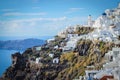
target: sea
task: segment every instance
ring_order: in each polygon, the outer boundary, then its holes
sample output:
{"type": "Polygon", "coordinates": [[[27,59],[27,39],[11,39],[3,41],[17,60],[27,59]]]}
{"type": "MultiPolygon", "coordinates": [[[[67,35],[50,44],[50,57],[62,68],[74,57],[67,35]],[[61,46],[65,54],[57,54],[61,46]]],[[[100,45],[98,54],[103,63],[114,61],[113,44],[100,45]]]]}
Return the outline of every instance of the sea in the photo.
{"type": "Polygon", "coordinates": [[[2,76],[2,75],[11,64],[11,54],[15,53],[16,52],[20,52],[15,50],[10,50],[0,49],[0,76],[2,76]]]}
{"type": "MultiPolygon", "coordinates": [[[[20,52],[21,54],[25,51],[14,50],[10,50],[0,49],[0,78],[2,75],[11,64],[11,54],[14,54],[16,52],[20,52]]],[[[37,38],[38,40],[38,37],[0,37],[0,40],[4,41],[9,40],[17,40],[31,38],[37,38]]],[[[39,39],[47,40],[48,39],[52,38],[52,36],[41,36],[43,37],[39,37],[39,39]]]]}

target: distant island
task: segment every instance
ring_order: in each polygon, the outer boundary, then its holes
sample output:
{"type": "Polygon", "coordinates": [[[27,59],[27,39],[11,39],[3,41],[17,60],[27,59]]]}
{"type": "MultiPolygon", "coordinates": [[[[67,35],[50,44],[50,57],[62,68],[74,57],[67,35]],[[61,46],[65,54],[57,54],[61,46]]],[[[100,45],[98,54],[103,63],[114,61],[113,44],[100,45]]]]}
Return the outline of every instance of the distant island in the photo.
{"type": "Polygon", "coordinates": [[[35,46],[39,46],[45,44],[45,40],[37,39],[31,38],[27,38],[29,39],[17,40],[10,40],[4,41],[0,41],[0,49],[4,49],[15,50],[24,50],[31,47],[35,46]]]}

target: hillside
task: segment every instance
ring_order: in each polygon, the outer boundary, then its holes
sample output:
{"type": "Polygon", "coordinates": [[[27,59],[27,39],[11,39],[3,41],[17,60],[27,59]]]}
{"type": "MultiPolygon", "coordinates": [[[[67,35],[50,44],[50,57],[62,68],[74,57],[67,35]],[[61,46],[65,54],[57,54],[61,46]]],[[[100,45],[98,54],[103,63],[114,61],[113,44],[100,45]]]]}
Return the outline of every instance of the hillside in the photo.
{"type": "MultiPolygon", "coordinates": [[[[105,54],[107,51],[111,49],[113,44],[100,41],[94,41],[94,44],[91,40],[87,40],[81,39],[78,41],[76,46],[75,49],[67,50],[62,49],[62,46],[64,46],[69,42],[65,39],[67,38],[62,38],[58,36],[56,36],[55,35],[54,40],[50,41],[46,44],[42,45],[41,47],[39,46],[33,47],[28,49],[22,54],[19,53],[19,52],[12,55],[12,63],[13,63],[6,71],[1,79],[10,80],[14,79],[15,80],[71,80],[79,77],[80,76],[85,74],[85,70],[87,66],[94,65],[96,69],[100,69],[102,66],[102,58],[105,54]],[[100,54],[98,56],[95,50],[95,48],[99,49],[100,50],[100,54]],[[96,63],[98,64],[100,65],[96,65],[96,63]],[[97,59],[99,58],[100,60],[97,59]],[[15,58],[16,56],[16,60],[15,58]]],[[[82,32],[81,34],[83,34],[82,32]]],[[[84,28],[83,29],[84,31],[84,28]]]]}
{"type": "MultiPolygon", "coordinates": [[[[62,53],[59,49],[55,50],[52,49],[52,52],[50,48],[51,47],[47,48],[43,47],[39,53],[33,53],[32,49],[31,48],[26,50],[22,55],[20,53],[16,53],[11,56],[15,56],[17,57],[17,59],[16,64],[13,63],[6,71],[3,76],[3,79],[8,80],[71,80],[79,77],[80,76],[85,74],[85,70],[87,66],[94,65],[96,69],[100,69],[101,68],[103,63],[102,62],[103,57],[107,51],[111,49],[113,44],[111,43],[106,43],[97,41],[93,44],[90,40],[80,40],[75,50],[73,51],[62,53]],[[53,59],[56,57],[58,57],[60,59],[59,63],[53,63],[53,59]],[[99,50],[100,48],[100,54],[98,57],[97,54],[94,50],[97,46],[99,50]],[[53,52],[54,50],[54,57],[50,57],[49,54],[53,52]],[[40,57],[41,58],[39,63],[36,63],[36,59],[40,57]],[[85,44],[87,47],[88,48],[83,47],[85,44]],[[85,53],[80,51],[85,51],[83,50],[87,51],[85,53]],[[79,47],[82,46],[81,48],[79,47]],[[99,59],[101,60],[98,60],[99,59]]],[[[12,58],[14,61],[14,57],[12,58]]]]}

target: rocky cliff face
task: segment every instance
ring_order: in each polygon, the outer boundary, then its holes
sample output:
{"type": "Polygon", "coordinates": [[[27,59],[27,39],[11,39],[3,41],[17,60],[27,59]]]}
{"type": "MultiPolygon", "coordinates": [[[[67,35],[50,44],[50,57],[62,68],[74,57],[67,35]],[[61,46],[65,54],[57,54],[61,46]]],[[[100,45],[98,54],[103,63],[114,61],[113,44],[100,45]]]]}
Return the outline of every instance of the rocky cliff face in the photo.
{"type": "Polygon", "coordinates": [[[6,71],[3,76],[3,80],[22,80],[25,76],[25,72],[24,71],[26,67],[26,61],[24,57],[18,52],[16,53],[11,55],[12,59],[12,64],[6,71]]]}
{"type": "MultiPolygon", "coordinates": [[[[60,49],[56,49],[48,47],[50,44],[49,45],[47,44],[43,45],[41,50],[36,52],[33,52],[32,48],[27,49],[23,54],[17,53],[16,53],[11,56],[12,58],[12,64],[6,71],[3,75],[1,79],[0,80],[71,80],[80,76],[80,75],[84,75],[85,73],[86,66],[90,65],[94,65],[98,69],[101,67],[103,58],[102,58],[107,51],[111,49],[112,43],[106,43],[97,41],[93,43],[92,41],[88,40],[80,40],[75,50],[70,52],[67,52],[63,53],[60,49]],[[53,59],[57,57],[59,59],[59,63],[53,63],[53,59]],[[100,55],[96,56],[97,51],[95,51],[95,48],[99,49],[100,55]],[[54,53],[54,57],[50,57],[49,55],[50,53],[54,53]],[[36,58],[39,58],[39,62],[37,64],[36,62],[36,58]],[[100,59],[98,63],[98,58],[100,59]],[[99,64],[99,66],[97,65],[95,64],[99,64]]],[[[53,43],[55,43],[54,41],[53,43]]]]}

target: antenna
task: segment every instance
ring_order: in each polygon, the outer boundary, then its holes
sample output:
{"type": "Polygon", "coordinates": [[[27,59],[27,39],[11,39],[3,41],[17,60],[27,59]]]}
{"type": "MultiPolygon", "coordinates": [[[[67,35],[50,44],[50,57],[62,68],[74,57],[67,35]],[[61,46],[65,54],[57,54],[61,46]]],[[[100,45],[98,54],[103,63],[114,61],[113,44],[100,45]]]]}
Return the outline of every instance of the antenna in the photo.
{"type": "Polygon", "coordinates": [[[120,2],[118,2],[118,8],[120,8],[120,2]]]}

